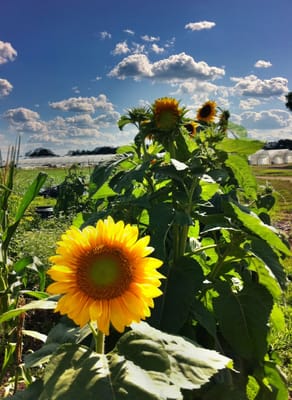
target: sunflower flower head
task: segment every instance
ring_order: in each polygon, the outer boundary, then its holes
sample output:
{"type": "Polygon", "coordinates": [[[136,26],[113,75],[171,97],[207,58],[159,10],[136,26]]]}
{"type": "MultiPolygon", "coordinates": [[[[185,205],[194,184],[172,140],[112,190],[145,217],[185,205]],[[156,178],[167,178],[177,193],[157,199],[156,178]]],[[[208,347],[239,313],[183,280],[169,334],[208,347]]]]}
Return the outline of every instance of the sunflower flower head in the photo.
{"type": "Polygon", "coordinates": [[[154,306],[153,298],[160,296],[162,293],[159,287],[164,276],[156,270],[163,264],[160,260],[148,256],[155,250],[148,245],[150,240],[149,236],[138,239],[138,228],[129,224],[125,225],[123,221],[116,222],[109,216],[107,219],[98,221],[95,227],[88,226],[81,230],[73,226],[62,235],[61,241],[57,243],[56,255],[50,257],[50,261],[53,265],[48,271],[49,275],[55,282],[48,286],[47,291],[52,294],[62,294],[57,304],[56,311],[67,315],[78,325],[82,327],[89,322],[96,322],[99,330],[108,336],[111,323],[120,333],[133,322],[137,322],[150,316],[150,308],[154,306]]]}
{"type": "Polygon", "coordinates": [[[155,123],[158,129],[166,131],[168,130],[172,130],[176,127],[180,120],[180,118],[183,114],[182,109],[179,108],[179,103],[176,99],[165,97],[157,99],[154,103],[153,108],[153,114],[155,123]]]}
{"type": "Polygon", "coordinates": [[[213,122],[215,118],[217,111],[216,109],[217,105],[215,101],[207,101],[198,109],[196,118],[197,118],[198,121],[208,123],[213,122]]]}
{"type": "Polygon", "coordinates": [[[185,124],[184,125],[185,128],[188,132],[191,137],[195,137],[198,125],[195,121],[191,121],[185,124]]]}

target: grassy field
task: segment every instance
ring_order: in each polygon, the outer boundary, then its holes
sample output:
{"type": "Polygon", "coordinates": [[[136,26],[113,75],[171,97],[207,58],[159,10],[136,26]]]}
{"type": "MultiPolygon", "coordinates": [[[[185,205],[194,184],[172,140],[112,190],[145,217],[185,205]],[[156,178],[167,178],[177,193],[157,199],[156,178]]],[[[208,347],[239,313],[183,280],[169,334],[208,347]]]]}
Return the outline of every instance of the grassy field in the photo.
{"type": "MultiPolygon", "coordinates": [[[[15,186],[18,193],[23,193],[24,191],[37,175],[40,171],[46,173],[48,177],[44,186],[44,187],[48,187],[60,184],[64,179],[69,172],[70,168],[46,168],[40,169],[42,168],[28,169],[18,169],[16,173],[15,186]]],[[[71,169],[74,168],[82,174],[89,176],[93,169],[93,167],[76,167],[72,166],[71,169]]]]}
{"type": "Polygon", "coordinates": [[[253,171],[256,175],[269,176],[277,176],[292,177],[292,165],[282,165],[276,166],[274,165],[269,167],[265,166],[252,166],[253,171]]]}

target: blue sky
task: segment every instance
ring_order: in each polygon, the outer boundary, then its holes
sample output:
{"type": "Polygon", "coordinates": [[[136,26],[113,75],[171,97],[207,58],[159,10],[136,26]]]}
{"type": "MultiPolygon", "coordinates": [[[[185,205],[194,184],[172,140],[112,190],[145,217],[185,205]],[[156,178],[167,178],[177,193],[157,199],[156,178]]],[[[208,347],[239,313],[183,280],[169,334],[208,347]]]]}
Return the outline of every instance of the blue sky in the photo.
{"type": "Polygon", "coordinates": [[[130,0],[117,1],[111,0],[0,0],[0,148],[4,153],[8,145],[13,144],[18,134],[22,137],[22,153],[37,147],[46,147],[61,155],[66,154],[68,150],[89,149],[106,145],[115,146],[131,142],[135,134],[134,126],[120,132],[117,126],[118,119],[127,109],[152,103],[156,98],[167,96],[176,98],[191,111],[186,115],[192,117],[200,105],[207,100],[215,100],[221,108],[229,109],[232,121],[247,127],[249,136],[265,141],[292,138],[292,114],[285,106],[285,96],[292,88],[292,51],[291,28],[292,0],[247,0],[238,2],[233,0],[150,0],[146,1],[130,0]]]}

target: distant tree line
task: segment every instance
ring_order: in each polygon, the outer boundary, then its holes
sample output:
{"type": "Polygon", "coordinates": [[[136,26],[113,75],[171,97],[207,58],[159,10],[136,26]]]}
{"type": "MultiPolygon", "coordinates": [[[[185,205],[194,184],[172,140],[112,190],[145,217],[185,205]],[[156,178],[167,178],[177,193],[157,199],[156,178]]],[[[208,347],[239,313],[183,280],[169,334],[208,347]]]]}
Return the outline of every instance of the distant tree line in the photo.
{"type": "Polygon", "coordinates": [[[264,145],[263,149],[267,150],[280,149],[287,149],[292,150],[292,140],[288,139],[280,139],[279,141],[273,142],[269,142],[264,145]]]}
{"type": "Polygon", "coordinates": [[[32,157],[30,158],[37,157],[59,157],[54,152],[48,149],[40,147],[41,148],[37,148],[34,150],[29,151],[25,153],[26,158],[27,157],[32,157]]]}
{"type": "Polygon", "coordinates": [[[104,146],[102,147],[96,147],[95,149],[91,150],[71,150],[66,154],[70,156],[91,155],[110,154],[115,154],[117,149],[116,147],[104,146]]]}
{"type": "MultiPolygon", "coordinates": [[[[102,147],[97,147],[93,150],[71,150],[66,154],[69,156],[92,155],[111,154],[115,154],[117,149],[116,147],[104,146],[102,147]]],[[[59,155],[57,155],[52,151],[49,149],[44,148],[40,147],[25,153],[25,157],[59,157],[59,155]]]]}

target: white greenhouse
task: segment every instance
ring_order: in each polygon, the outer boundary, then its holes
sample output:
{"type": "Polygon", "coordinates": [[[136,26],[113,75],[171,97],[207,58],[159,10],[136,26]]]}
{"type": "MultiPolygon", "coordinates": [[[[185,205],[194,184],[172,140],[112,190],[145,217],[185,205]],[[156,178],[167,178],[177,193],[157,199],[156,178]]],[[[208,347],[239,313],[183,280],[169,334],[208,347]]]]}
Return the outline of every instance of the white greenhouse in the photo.
{"type": "Polygon", "coordinates": [[[287,149],[274,149],[272,150],[260,150],[255,153],[249,157],[249,161],[251,165],[269,165],[273,164],[278,165],[290,163],[292,163],[292,151],[287,149]]]}

